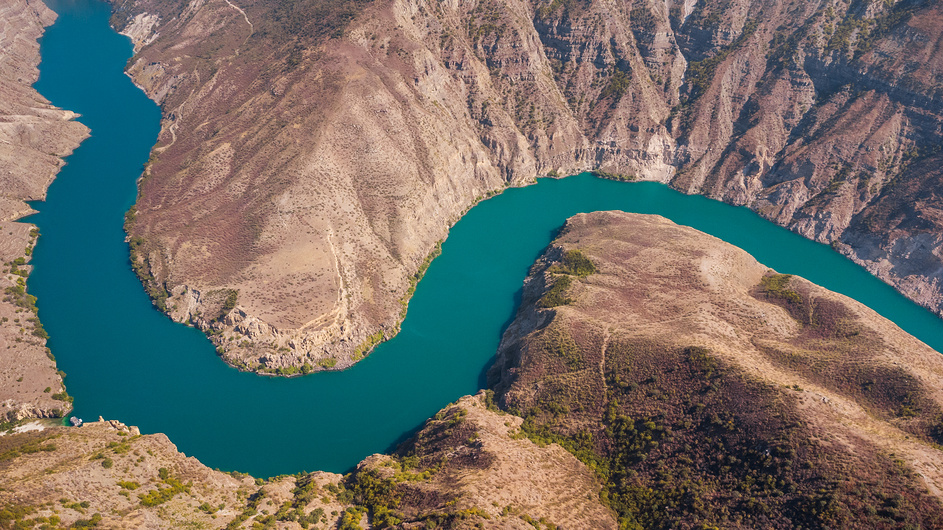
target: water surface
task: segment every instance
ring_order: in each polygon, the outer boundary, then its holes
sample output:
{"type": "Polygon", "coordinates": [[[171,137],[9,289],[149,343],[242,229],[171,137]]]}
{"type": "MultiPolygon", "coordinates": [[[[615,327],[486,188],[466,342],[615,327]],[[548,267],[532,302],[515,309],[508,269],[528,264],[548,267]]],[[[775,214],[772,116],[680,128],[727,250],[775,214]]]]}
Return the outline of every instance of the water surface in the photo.
{"type": "Polygon", "coordinates": [[[449,402],[481,388],[481,374],[495,353],[503,327],[514,314],[517,294],[528,269],[566,218],[580,212],[615,210],[658,214],[717,236],[752,253],[760,261],[780,271],[795,274],[862,301],[936,349],[943,350],[943,323],[828,247],[809,241],[762,219],[749,211],[696,196],[686,196],[654,183],[619,183],[582,175],[508,191],[475,207],[454,227],[413,298],[401,333],[350,370],[289,379],[262,377],[230,369],[215,354],[213,345],[197,330],[174,323],[154,309],[130,269],[122,227],[123,215],[135,199],[135,183],[158,132],[159,110],[121,72],[132,51],[129,41],[108,28],[109,6],[96,0],[58,0],[47,3],[61,16],[42,39],[41,76],[36,88],[56,105],[78,112],[92,131],[51,186],[46,203],[33,204],[41,212],[32,218],[43,234],[32,260],[36,268],[29,281],[61,370],[67,371],[66,385],[75,399],[75,414],[88,420],[102,416],[139,426],[144,433],[164,432],[184,452],[211,466],[265,476],[309,470],[346,471],[369,454],[388,450],[389,446],[449,402]]]}

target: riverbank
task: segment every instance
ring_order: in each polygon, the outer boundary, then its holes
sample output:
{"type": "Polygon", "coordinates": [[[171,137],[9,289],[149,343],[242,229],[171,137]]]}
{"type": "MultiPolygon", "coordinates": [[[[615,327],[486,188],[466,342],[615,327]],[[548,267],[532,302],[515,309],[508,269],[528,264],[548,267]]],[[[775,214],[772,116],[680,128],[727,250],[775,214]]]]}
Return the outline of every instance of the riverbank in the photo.
{"type": "Polygon", "coordinates": [[[37,317],[35,301],[26,287],[26,281],[32,269],[29,263],[39,235],[35,225],[16,221],[34,212],[26,202],[44,199],[49,185],[64,164],[64,160],[88,135],[88,129],[77,121],[74,113],[54,107],[31,86],[38,80],[40,58],[38,41],[46,27],[55,21],[57,15],[39,1],[11,0],[0,6],[0,191],[0,298],[0,350],[3,360],[0,372],[0,425],[32,417],[58,417],[71,410],[71,400],[67,395],[53,357],[46,345],[47,335],[37,317]]]}
{"type": "Polygon", "coordinates": [[[780,274],[737,247],[661,217],[620,212],[597,212],[573,216],[533,267],[524,284],[520,309],[505,334],[488,380],[499,406],[523,417],[522,433],[533,441],[560,443],[597,470],[604,485],[602,496],[618,514],[621,528],[846,528],[939,527],[943,520],[943,356],[860,303],[795,276],[780,274]]]}
{"type": "MultiPolygon", "coordinates": [[[[323,524],[345,528],[421,527],[515,529],[717,526],[739,528],[938,526],[943,520],[943,475],[940,471],[939,421],[943,406],[943,357],[859,303],[798,278],[777,274],[734,246],[658,216],[597,211],[573,217],[532,268],[524,284],[521,306],[503,337],[487,391],[463,397],[439,411],[396,450],[361,458],[351,474],[301,473],[265,479],[211,470],[195,458],[185,456],[162,434],[140,436],[137,429],[112,420],[0,437],[0,522],[22,521],[160,527],[246,528],[259,523],[293,530],[323,524]]],[[[251,448],[251,452],[271,456],[284,442],[251,448]]],[[[321,436],[343,436],[342,431],[322,429],[321,436]]],[[[360,422],[359,437],[373,426],[360,422]]]]}
{"type": "Polygon", "coordinates": [[[843,252],[917,302],[938,312],[943,305],[942,225],[936,212],[941,199],[939,138],[943,117],[935,74],[941,67],[935,37],[943,26],[943,11],[934,4],[884,3],[860,13],[846,4],[827,12],[807,3],[797,7],[746,0],[720,4],[633,7],[592,0],[577,8],[528,0],[430,6],[411,0],[318,3],[315,17],[300,8],[289,15],[266,3],[216,0],[187,6],[182,17],[169,3],[152,0],[112,0],[115,26],[133,35],[139,47],[127,71],[164,110],[162,131],[141,190],[133,227],[141,276],[160,307],[175,320],[204,326],[226,359],[245,368],[291,372],[349,364],[372,336],[393,334],[409,280],[453,220],[480,196],[534,179],[595,170],[618,178],[664,182],[678,190],[749,207],[766,219],[843,252]],[[238,292],[237,311],[220,314],[229,293],[238,292]],[[817,37],[841,26],[832,38],[817,37]]]}

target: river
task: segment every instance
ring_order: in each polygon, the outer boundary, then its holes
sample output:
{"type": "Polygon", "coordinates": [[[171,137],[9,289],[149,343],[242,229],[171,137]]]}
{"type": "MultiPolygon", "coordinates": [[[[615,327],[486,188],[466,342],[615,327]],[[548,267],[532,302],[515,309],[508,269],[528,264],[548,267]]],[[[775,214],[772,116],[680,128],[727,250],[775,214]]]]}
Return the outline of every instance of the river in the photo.
{"type": "Polygon", "coordinates": [[[583,174],[559,180],[541,179],[536,185],[509,190],[478,205],[456,224],[414,295],[400,334],[350,370],[286,379],[244,374],[222,363],[210,342],[196,329],[174,323],[154,309],[130,268],[122,217],[135,200],[136,183],[159,129],[160,110],[121,72],[131,54],[131,43],[108,27],[109,6],[97,0],[55,0],[47,3],[61,16],[41,40],[42,64],[37,89],[59,107],[79,112],[93,135],[77,149],[50,188],[47,201],[33,205],[40,213],[30,218],[43,232],[31,261],[35,267],[27,287],[37,297],[40,316],[51,337],[49,345],[66,377],[68,392],[76,398],[74,414],[89,421],[101,416],[139,426],[144,433],[165,432],[180,450],[210,466],[264,477],[307,470],[346,471],[367,455],[385,451],[446,404],[483,387],[483,373],[496,351],[502,330],[514,314],[522,282],[530,266],[566,218],[582,211],[613,210],[659,214],[713,235],[745,249],[763,263],[782,272],[796,274],[865,303],[933,347],[943,350],[943,322],[825,245],[814,243],[768,222],[749,211],[696,196],[686,196],[656,183],[618,183],[583,174]]]}

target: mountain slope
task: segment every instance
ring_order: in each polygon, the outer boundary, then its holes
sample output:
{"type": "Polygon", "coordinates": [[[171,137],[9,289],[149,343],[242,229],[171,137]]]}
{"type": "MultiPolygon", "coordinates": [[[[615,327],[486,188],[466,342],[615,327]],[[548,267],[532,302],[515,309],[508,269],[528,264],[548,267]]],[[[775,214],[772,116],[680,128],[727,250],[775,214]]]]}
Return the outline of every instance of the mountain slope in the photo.
{"type": "Polygon", "coordinates": [[[639,528],[755,527],[772,528],[817,527],[849,528],[936,527],[943,523],[943,391],[943,357],[859,303],[798,278],[776,274],[739,249],[661,217],[609,212],[573,216],[525,281],[521,310],[505,335],[488,378],[502,406],[525,417],[521,432],[534,441],[559,442],[595,468],[605,483],[603,498],[619,513],[620,523],[639,528]]]}
{"type": "Polygon", "coordinates": [[[943,357],[862,305],[799,278],[776,274],[730,244],[655,216],[599,212],[576,215],[536,263],[525,283],[521,308],[504,336],[488,378],[491,389],[447,405],[392,454],[368,456],[347,476],[319,472],[264,480],[210,470],[182,454],[162,435],[144,435],[115,421],[76,427],[0,436],[0,526],[18,521],[75,523],[95,520],[109,527],[306,527],[441,528],[938,528],[943,522],[943,357]]]}
{"type": "Polygon", "coordinates": [[[831,243],[922,304],[940,310],[940,229],[934,193],[941,122],[939,56],[940,7],[931,1],[794,3],[765,0],[732,0],[720,3],[636,2],[612,4],[594,1],[430,3],[404,0],[293,3],[147,0],[115,0],[115,24],[137,40],[138,50],[128,72],[164,109],[164,129],[147,170],[132,227],[137,265],[154,299],[177,320],[191,321],[211,333],[225,359],[242,369],[291,372],[324,364],[347,367],[377,342],[395,333],[415,278],[451,224],[482,196],[541,177],[596,169],[613,177],[659,180],[682,190],[745,205],[808,237],[831,243]]]}

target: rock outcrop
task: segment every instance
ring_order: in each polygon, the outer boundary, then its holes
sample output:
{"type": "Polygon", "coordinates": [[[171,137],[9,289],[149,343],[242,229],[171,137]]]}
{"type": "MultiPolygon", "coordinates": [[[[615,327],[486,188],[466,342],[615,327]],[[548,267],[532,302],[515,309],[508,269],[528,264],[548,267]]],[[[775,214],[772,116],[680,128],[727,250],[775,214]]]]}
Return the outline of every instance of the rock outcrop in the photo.
{"type": "Polygon", "coordinates": [[[87,128],[74,120],[75,113],[55,108],[30,86],[38,79],[39,48],[37,40],[57,16],[39,1],[11,0],[0,5],[0,262],[3,266],[0,275],[0,350],[3,360],[0,370],[0,423],[31,417],[58,416],[72,408],[54,361],[45,345],[46,335],[36,315],[35,299],[26,292],[25,280],[30,271],[29,258],[38,236],[34,226],[14,221],[32,212],[26,201],[44,199],[47,188],[63,164],[63,160],[88,134],[87,128]]]}
{"type": "Polygon", "coordinates": [[[227,362],[247,370],[317,367],[319,359],[337,358],[336,369],[351,365],[378,341],[395,334],[417,272],[452,223],[482,196],[541,177],[595,170],[616,178],[658,180],[682,190],[748,206],[773,221],[840,249],[917,301],[939,312],[943,300],[937,196],[943,104],[940,75],[941,6],[923,1],[800,3],[772,0],[736,0],[721,3],[641,0],[625,3],[526,0],[454,2],[412,0],[271,2],[115,0],[114,24],[133,37],[138,49],[127,71],[164,109],[163,131],[142,185],[132,232],[141,275],[159,306],[180,321],[191,321],[210,333],[227,362]]]}
{"type": "Polygon", "coordinates": [[[0,526],[11,527],[15,524],[52,527],[153,528],[179,528],[189,526],[219,528],[249,520],[250,524],[274,513],[297,522],[287,528],[302,528],[297,521],[316,526],[336,524],[350,503],[336,498],[341,475],[320,472],[300,477],[279,477],[263,483],[243,474],[229,474],[208,469],[194,458],[185,456],[162,434],[140,436],[135,429],[114,421],[97,421],[78,427],[53,427],[0,437],[0,526]]]}

